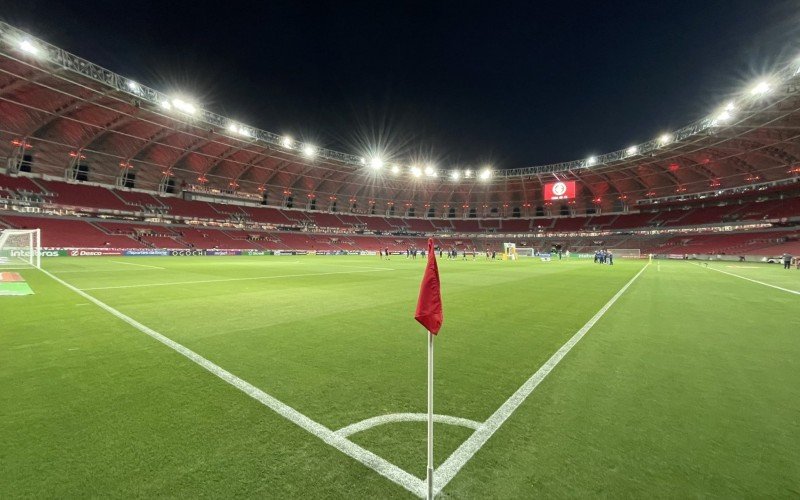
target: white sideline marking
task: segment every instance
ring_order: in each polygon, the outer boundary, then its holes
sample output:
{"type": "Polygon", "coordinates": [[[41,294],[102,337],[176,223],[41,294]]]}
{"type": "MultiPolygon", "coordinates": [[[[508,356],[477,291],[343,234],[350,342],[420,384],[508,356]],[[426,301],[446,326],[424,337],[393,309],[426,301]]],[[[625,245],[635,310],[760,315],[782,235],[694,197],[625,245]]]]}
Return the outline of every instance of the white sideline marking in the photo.
{"type": "Polygon", "coordinates": [[[258,401],[283,417],[317,437],[326,443],[423,499],[428,491],[423,481],[375,454],[365,449],[306,416],[282,402],[189,349],[144,325],[43,269],[44,274],[121,320],[177,352],[216,376],[258,401]]]}
{"type": "MultiPolygon", "coordinates": [[[[370,418],[347,426],[334,432],[343,437],[347,437],[353,434],[367,430],[373,427],[390,423],[403,422],[427,422],[427,413],[395,413],[370,418]]],[[[482,424],[473,420],[445,415],[434,414],[433,417],[434,422],[465,427],[477,430],[482,424]]]]}
{"type": "Polygon", "coordinates": [[[525,400],[570,351],[621,296],[649,265],[649,262],[632,278],[576,333],[506,401],[442,464],[436,470],[434,475],[435,487],[435,493],[439,493],[472,457],[525,400]]]}
{"type": "Polygon", "coordinates": [[[335,272],[313,273],[295,274],[277,275],[254,277],[240,278],[231,278],[207,280],[201,280],[177,282],[158,283],[131,285],[83,288],[82,291],[136,288],[164,286],[194,284],[229,282],[255,280],[260,280],[284,278],[299,277],[318,276],[344,274],[364,273],[373,272],[382,272],[379,270],[363,270],[359,271],[341,271],[335,272]]]}
{"type": "MultiPolygon", "coordinates": [[[[732,276],[755,283],[759,284],[797,295],[800,295],[800,291],[793,290],[785,288],[779,286],[756,280],[733,273],[712,267],[706,267],[708,269],[732,276]]],[[[700,264],[696,264],[696,265],[700,266],[700,264]]]]}
{"type": "Polygon", "coordinates": [[[109,261],[115,263],[141,267],[148,268],[164,270],[167,268],[157,266],[147,265],[128,262],[120,261],[109,261]]]}

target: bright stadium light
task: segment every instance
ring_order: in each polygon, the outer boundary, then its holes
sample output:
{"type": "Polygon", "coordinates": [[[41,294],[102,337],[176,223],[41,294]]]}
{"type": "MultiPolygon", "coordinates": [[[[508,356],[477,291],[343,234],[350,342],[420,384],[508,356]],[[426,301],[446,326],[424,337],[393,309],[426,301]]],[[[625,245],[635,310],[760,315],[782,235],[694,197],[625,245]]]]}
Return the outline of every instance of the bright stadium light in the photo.
{"type": "Polygon", "coordinates": [[[735,110],[735,104],[733,101],[729,101],[726,105],[724,109],[724,110],[728,111],[732,111],[735,110]]]}
{"type": "Polygon", "coordinates": [[[19,49],[24,52],[35,56],[39,56],[40,49],[29,40],[25,39],[19,43],[19,49]]]}
{"type": "Polygon", "coordinates": [[[636,146],[631,146],[626,150],[626,154],[627,156],[631,156],[637,154],[638,150],[638,147],[636,146]]]}
{"type": "Polygon", "coordinates": [[[160,105],[163,109],[167,110],[171,110],[172,108],[172,106],[168,100],[164,100],[160,102],[160,105]]]}
{"type": "Polygon", "coordinates": [[[193,104],[185,101],[181,99],[172,99],[172,104],[175,108],[184,113],[192,115],[196,113],[197,109],[193,104]]]}
{"type": "Polygon", "coordinates": [[[723,122],[729,120],[732,116],[731,112],[726,109],[721,112],[716,116],[715,121],[716,122],[723,122]]]}
{"type": "Polygon", "coordinates": [[[304,155],[308,157],[312,157],[316,155],[317,151],[316,147],[312,145],[305,145],[302,151],[304,155]]]}
{"type": "Polygon", "coordinates": [[[231,122],[228,127],[228,131],[232,133],[237,133],[239,129],[237,124],[231,122]]]}
{"type": "Polygon", "coordinates": [[[378,170],[382,168],[384,164],[383,160],[379,157],[375,156],[377,157],[373,157],[370,161],[370,167],[375,170],[378,170]]]}
{"type": "Polygon", "coordinates": [[[658,140],[659,144],[663,146],[664,145],[669,144],[673,139],[671,135],[666,133],[662,135],[661,135],[658,140]]]}
{"type": "Polygon", "coordinates": [[[473,173],[472,174],[472,170],[468,169],[467,169],[464,174],[465,178],[471,178],[473,173]]]}
{"type": "Polygon", "coordinates": [[[586,161],[587,166],[591,166],[596,164],[597,160],[595,156],[590,156],[586,161]]]}
{"type": "Polygon", "coordinates": [[[491,169],[487,168],[486,168],[481,171],[480,175],[480,179],[483,180],[487,180],[491,177],[492,173],[491,169]]]}
{"type": "Polygon", "coordinates": [[[422,174],[422,172],[420,168],[415,166],[412,166],[410,169],[411,174],[415,177],[420,177],[422,174]]]}
{"type": "Polygon", "coordinates": [[[127,84],[128,89],[132,92],[137,93],[141,93],[141,88],[138,83],[137,83],[133,81],[128,81],[127,84]]]}
{"type": "Polygon", "coordinates": [[[457,181],[459,180],[461,175],[459,171],[457,170],[453,170],[450,175],[451,179],[455,181],[457,181]]]}
{"type": "Polygon", "coordinates": [[[430,166],[425,167],[425,169],[424,171],[426,175],[427,176],[431,177],[435,175],[435,171],[433,167],[429,165],[430,166]]]}
{"type": "Polygon", "coordinates": [[[772,89],[768,82],[764,81],[759,81],[756,85],[752,87],[750,93],[755,96],[763,95],[769,93],[772,89]]]}
{"type": "Polygon", "coordinates": [[[391,171],[393,175],[397,175],[399,174],[401,170],[399,166],[397,165],[393,165],[391,169],[391,171]]]}
{"type": "Polygon", "coordinates": [[[284,136],[281,140],[281,144],[284,148],[291,149],[292,149],[294,142],[292,138],[288,136],[284,136]]]}

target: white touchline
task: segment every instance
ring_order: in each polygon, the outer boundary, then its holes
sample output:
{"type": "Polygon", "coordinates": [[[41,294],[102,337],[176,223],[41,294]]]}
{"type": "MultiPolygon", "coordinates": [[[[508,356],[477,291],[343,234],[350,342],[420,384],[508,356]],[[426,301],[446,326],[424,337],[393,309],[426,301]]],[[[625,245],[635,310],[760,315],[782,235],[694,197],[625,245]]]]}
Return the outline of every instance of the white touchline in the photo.
{"type": "Polygon", "coordinates": [[[191,350],[133,319],[54,275],[42,269],[44,274],[121,320],[172,349],[269,408],[288,420],[317,437],[326,443],[423,499],[427,491],[423,481],[375,454],[365,449],[301,413],[242,379],[236,376],[191,350]]]}
{"type": "Polygon", "coordinates": [[[179,285],[212,283],[257,280],[261,280],[298,277],[319,276],[329,275],[348,274],[376,272],[382,272],[382,270],[363,270],[359,271],[341,271],[335,272],[313,273],[276,275],[241,278],[230,278],[206,280],[185,281],[181,282],[152,283],[144,284],[115,286],[105,287],[97,287],[83,288],[82,291],[119,289],[138,288],[179,285]]]}
{"type": "Polygon", "coordinates": [[[148,265],[135,263],[120,261],[110,261],[115,263],[128,265],[141,267],[148,268],[163,270],[167,268],[156,266],[148,265]]]}
{"type": "Polygon", "coordinates": [[[649,262],[632,278],[575,334],[505,402],[442,464],[436,470],[434,475],[435,489],[438,494],[472,457],[488,440],[497,430],[526,399],[568,353],[585,335],[643,272],[648,267],[649,262]]]}
{"type": "MultiPolygon", "coordinates": [[[[345,437],[361,432],[380,425],[399,422],[427,422],[427,413],[395,413],[370,418],[347,426],[335,431],[336,434],[345,437]]],[[[476,429],[480,427],[481,423],[468,419],[444,415],[435,414],[433,417],[434,422],[476,429]]]]}
{"type": "MultiPolygon", "coordinates": [[[[797,295],[800,295],[800,291],[793,290],[785,288],[775,285],[756,280],[743,276],[733,273],[711,267],[707,267],[705,268],[715,271],[732,276],[755,283],[797,295]]],[[[701,264],[696,264],[699,266],[701,264]]]]}

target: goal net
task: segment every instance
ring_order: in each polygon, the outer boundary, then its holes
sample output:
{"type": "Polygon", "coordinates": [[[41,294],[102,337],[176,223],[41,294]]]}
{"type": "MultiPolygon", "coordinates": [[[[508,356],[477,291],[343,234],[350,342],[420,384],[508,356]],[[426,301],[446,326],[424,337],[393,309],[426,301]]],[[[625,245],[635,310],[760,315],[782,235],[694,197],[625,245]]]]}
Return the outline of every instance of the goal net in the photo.
{"type": "Polygon", "coordinates": [[[525,247],[516,247],[516,252],[518,256],[523,257],[533,257],[534,255],[534,250],[533,248],[525,247]]]}
{"type": "Polygon", "coordinates": [[[39,229],[29,230],[6,229],[0,231],[0,269],[7,268],[32,266],[40,269],[41,257],[41,234],[39,229]]]}
{"type": "Polygon", "coordinates": [[[640,258],[641,254],[640,249],[622,249],[610,248],[610,251],[613,253],[614,257],[621,258],[640,258]]]}

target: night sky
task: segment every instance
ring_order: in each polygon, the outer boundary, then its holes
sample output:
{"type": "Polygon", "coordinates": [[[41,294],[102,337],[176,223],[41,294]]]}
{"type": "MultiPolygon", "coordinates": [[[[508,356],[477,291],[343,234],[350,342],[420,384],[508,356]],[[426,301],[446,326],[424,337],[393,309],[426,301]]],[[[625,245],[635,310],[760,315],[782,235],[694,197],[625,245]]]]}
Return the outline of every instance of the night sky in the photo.
{"type": "Polygon", "coordinates": [[[368,147],[381,146],[393,160],[429,159],[442,167],[491,164],[498,168],[514,168],[570,160],[619,149],[654,137],[704,116],[771,68],[800,54],[800,1],[729,0],[582,2],[417,2],[275,1],[246,3],[158,2],[0,0],[0,18],[81,56],[156,89],[193,96],[204,107],[248,124],[349,153],[369,155],[368,147]]]}

